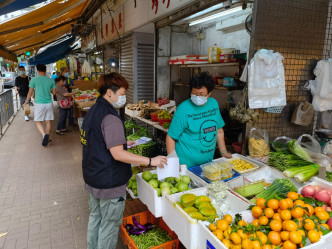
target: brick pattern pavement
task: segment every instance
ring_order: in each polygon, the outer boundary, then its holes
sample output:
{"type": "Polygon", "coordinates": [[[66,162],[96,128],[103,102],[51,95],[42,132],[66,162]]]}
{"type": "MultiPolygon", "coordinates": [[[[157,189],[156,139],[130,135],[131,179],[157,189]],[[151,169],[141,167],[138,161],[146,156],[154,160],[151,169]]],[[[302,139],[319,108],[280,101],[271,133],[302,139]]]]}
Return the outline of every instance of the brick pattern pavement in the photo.
{"type": "MultiPolygon", "coordinates": [[[[25,122],[22,109],[0,141],[0,233],[9,232],[6,236],[0,237],[0,249],[67,249],[77,248],[82,249],[86,248],[86,234],[89,211],[87,200],[88,194],[84,191],[81,164],[81,146],[79,142],[79,135],[78,128],[74,128],[72,132],[62,136],[56,135],[54,131],[57,122],[53,121],[53,130],[50,137],[54,141],[45,148],[41,146],[42,137],[37,130],[33,121],[25,122]]],[[[122,243],[119,239],[118,248],[124,248],[122,243]]],[[[54,108],[55,114],[59,111],[54,108]]]]}

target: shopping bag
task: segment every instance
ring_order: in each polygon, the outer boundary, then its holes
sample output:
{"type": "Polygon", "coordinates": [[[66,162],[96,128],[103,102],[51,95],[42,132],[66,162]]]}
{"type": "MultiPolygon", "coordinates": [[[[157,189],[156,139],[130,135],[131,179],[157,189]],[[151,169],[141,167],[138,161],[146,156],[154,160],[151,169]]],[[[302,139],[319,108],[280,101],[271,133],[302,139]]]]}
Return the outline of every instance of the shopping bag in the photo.
{"type": "Polygon", "coordinates": [[[24,104],[23,106],[25,114],[25,115],[29,115],[31,111],[30,110],[30,105],[28,104],[24,104]]]}
{"type": "Polygon", "coordinates": [[[293,113],[291,121],[292,123],[303,126],[309,126],[312,122],[314,118],[315,112],[311,103],[310,103],[306,101],[304,102],[302,102],[298,105],[293,113]]]}
{"type": "Polygon", "coordinates": [[[253,127],[250,132],[248,145],[249,153],[250,157],[263,157],[268,155],[270,151],[269,142],[269,138],[268,133],[266,130],[253,127]]]}
{"type": "Polygon", "coordinates": [[[70,98],[66,98],[68,99],[60,100],[59,103],[60,107],[64,109],[67,109],[71,107],[72,103],[71,99],[70,98]]]}

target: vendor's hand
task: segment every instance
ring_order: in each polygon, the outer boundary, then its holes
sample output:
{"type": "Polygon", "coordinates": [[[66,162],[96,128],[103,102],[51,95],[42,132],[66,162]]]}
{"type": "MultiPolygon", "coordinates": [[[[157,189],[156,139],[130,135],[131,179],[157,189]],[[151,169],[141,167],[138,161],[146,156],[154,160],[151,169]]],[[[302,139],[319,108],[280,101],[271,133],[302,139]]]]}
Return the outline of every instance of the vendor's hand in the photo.
{"type": "Polygon", "coordinates": [[[135,144],[135,142],[133,141],[127,141],[127,146],[131,146],[135,144]]]}
{"type": "Polygon", "coordinates": [[[167,164],[167,157],[163,156],[156,156],[158,157],[151,158],[151,166],[155,166],[160,168],[164,168],[164,164],[168,165],[167,164]]]}
{"type": "Polygon", "coordinates": [[[232,158],[232,154],[228,152],[224,154],[222,154],[223,157],[228,158],[232,158]]]}

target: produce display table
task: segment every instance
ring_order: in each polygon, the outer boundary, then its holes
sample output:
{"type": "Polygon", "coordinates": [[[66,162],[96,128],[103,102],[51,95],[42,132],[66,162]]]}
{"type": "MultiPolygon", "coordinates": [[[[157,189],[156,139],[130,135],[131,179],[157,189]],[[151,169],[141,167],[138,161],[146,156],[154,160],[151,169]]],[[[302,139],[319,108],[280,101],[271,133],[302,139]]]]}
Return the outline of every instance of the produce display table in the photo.
{"type": "Polygon", "coordinates": [[[142,117],[137,116],[137,113],[132,112],[128,112],[126,109],[125,114],[134,119],[136,119],[140,121],[145,123],[146,124],[151,126],[166,133],[168,132],[168,129],[163,128],[165,127],[160,126],[158,122],[154,122],[150,120],[142,118],[142,117]]]}

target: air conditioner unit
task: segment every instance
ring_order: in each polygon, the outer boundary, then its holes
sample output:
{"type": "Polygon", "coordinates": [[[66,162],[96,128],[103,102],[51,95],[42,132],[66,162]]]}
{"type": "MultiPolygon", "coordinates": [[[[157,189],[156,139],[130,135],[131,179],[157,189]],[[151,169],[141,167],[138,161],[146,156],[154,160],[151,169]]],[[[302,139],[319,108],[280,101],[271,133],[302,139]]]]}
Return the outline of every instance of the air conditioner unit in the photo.
{"type": "Polygon", "coordinates": [[[219,31],[229,31],[233,29],[238,29],[245,28],[245,23],[247,16],[248,15],[241,15],[241,16],[225,20],[221,22],[217,22],[216,25],[216,30],[219,31]]]}

